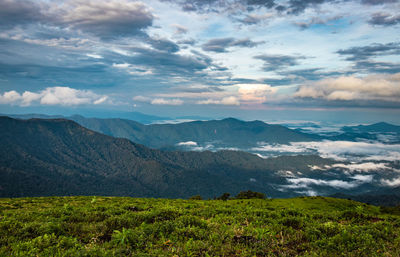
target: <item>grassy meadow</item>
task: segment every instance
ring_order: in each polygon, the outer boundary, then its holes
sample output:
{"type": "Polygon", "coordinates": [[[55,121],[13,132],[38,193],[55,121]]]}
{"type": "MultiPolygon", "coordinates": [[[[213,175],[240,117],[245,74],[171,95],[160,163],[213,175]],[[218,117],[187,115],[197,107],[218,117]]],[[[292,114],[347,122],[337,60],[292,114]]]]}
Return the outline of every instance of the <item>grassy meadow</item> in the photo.
{"type": "Polygon", "coordinates": [[[0,199],[0,256],[400,256],[400,209],[377,207],[348,200],[320,197],[305,197],[289,199],[209,200],[183,200],[110,197],[38,197],[28,198],[0,199]]]}

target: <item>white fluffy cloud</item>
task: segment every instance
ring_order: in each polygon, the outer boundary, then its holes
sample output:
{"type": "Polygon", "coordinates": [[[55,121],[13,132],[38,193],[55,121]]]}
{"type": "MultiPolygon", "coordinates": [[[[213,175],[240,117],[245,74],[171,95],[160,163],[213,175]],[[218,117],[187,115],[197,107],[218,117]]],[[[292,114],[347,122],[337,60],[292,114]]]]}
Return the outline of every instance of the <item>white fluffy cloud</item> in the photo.
{"type": "Polygon", "coordinates": [[[174,98],[167,98],[169,99],[163,98],[151,98],[146,96],[142,96],[141,95],[133,97],[133,100],[139,102],[149,103],[153,105],[169,105],[176,106],[181,105],[185,102],[183,100],[174,98]]]}
{"type": "Polygon", "coordinates": [[[391,180],[387,179],[382,179],[381,182],[383,185],[391,187],[396,187],[400,186],[400,178],[396,178],[391,180]]]}
{"type": "MultiPolygon", "coordinates": [[[[341,161],[395,161],[400,159],[400,144],[385,144],[377,142],[362,142],[340,141],[313,141],[311,142],[293,142],[287,145],[260,143],[259,146],[251,149],[256,152],[261,152],[280,153],[284,152],[289,153],[307,153],[318,154],[322,157],[326,158],[330,158],[341,161]]],[[[351,169],[357,169],[378,168],[379,164],[376,164],[374,168],[371,164],[365,164],[361,165],[347,165],[346,168],[351,169]]]]}
{"type": "Polygon", "coordinates": [[[341,189],[350,189],[356,187],[360,184],[360,180],[354,181],[356,182],[351,182],[340,180],[324,180],[320,179],[304,178],[287,178],[287,181],[292,184],[284,187],[289,188],[295,189],[298,188],[308,188],[308,187],[313,185],[320,186],[327,186],[336,188],[341,189]]]}
{"type": "Polygon", "coordinates": [[[354,163],[348,164],[342,163],[338,163],[331,165],[326,165],[322,167],[316,166],[311,166],[309,167],[313,170],[326,170],[334,168],[337,168],[342,169],[346,171],[353,172],[368,172],[380,170],[392,169],[393,168],[389,167],[387,163],[385,163],[363,162],[365,163],[354,163]]]}
{"type": "Polygon", "coordinates": [[[73,105],[94,104],[100,104],[105,102],[109,99],[107,96],[95,94],[95,93],[89,90],[80,90],[67,87],[50,87],[38,92],[25,91],[21,94],[15,91],[10,91],[0,94],[0,104],[11,104],[23,106],[29,106],[34,103],[38,103],[44,105],[60,105],[69,106],[73,105]]]}
{"type": "Polygon", "coordinates": [[[203,104],[207,105],[211,104],[220,105],[240,105],[239,99],[237,97],[231,96],[227,96],[229,97],[224,97],[221,99],[210,99],[198,101],[195,103],[199,104],[203,104]]]}
{"type": "Polygon", "coordinates": [[[187,141],[185,142],[181,142],[176,145],[180,146],[197,146],[197,143],[193,141],[187,141]]]}
{"type": "Polygon", "coordinates": [[[295,97],[304,98],[319,98],[327,100],[342,100],[346,101],[353,100],[379,100],[400,102],[400,73],[390,75],[386,74],[378,75],[370,75],[363,78],[359,78],[352,76],[344,76],[336,78],[329,78],[307,85],[302,85],[294,95],[295,97]]]}
{"type": "Polygon", "coordinates": [[[182,100],[178,99],[168,99],[160,98],[156,98],[151,101],[151,104],[156,105],[182,105],[184,102],[182,100]]]}
{"type": "Polygon", "coordinates": [[[277,88],[271,87],[270,85],[266,84],[236,84],[238,85],[235,85],[239,87],[238,91],[241,101],[251,103],[263,103],[267,101],[269,97],[273,95],[277,92],[277,88]]]}

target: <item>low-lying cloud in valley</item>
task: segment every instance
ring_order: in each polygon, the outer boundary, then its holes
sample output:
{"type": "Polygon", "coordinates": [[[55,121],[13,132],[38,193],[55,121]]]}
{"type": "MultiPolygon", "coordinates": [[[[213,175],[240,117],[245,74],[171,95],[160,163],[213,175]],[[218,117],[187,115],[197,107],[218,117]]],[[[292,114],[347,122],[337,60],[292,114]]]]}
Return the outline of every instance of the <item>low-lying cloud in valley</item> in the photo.
{"type": "Polygon", "coordinates": [[[275,156],[282,153],[303,154],[317,154],[324,158],[330,158],[339,161],[354,161],[358,162],[363,161],[393,161],[400,160],[400,144],[385,144],[378,142],[363,142],[341,141],[313,141],[309,142],[293,142],[289,144],[269,144],[260,142],[258,147],[255,147],[250,150],[261,154],[265,156],[275,156]]]}

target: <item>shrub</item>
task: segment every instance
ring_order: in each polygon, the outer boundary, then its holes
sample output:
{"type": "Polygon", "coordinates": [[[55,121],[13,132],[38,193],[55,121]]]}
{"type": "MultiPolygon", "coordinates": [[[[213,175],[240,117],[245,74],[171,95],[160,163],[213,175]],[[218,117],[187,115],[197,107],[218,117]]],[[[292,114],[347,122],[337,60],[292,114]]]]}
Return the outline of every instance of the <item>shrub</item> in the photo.
{"type": "Polygon", "coordinates": [[[265,199],[266,197],[267,196],[263,193],[258,192],[254,192],[250,190],[246,191],[242,191],[236,195],[238,196],[234,197],[237,199],[265,199]]]}
{"type": "Polygon", "coordinates": [[[195,195],[193,196],[192,196],[188,199],[191,200],[203,200],[201,196],[202,195],[195,195]]]}
{"type": "Polygon", "coordinates": [[[230,193],[225,193],[220,196],[215,199],[219,200],[224,200],[225,201],[229,199],[230,195],[230,193]]]}

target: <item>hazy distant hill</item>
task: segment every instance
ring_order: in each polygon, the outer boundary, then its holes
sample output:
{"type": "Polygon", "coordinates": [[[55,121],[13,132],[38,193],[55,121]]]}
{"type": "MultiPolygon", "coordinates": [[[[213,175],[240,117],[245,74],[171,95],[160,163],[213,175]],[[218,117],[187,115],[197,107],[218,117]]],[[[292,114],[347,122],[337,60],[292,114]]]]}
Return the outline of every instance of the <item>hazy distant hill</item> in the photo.
{"type": "MultiPolygon", "coordinates": [[[[249,122],[231,118],[220,120],[200,121],[186,122],[174,124],[153,124],[145,125],[136,121],[126,119],[112,118],[107,119],[93,118],[88,118],[78,115],[74,115],[69,117],[61,117],[72,120],[89,129],[114,137],[126,138],[137,143],[143,144],[148,147],[162,149],[173,149],[188,150],[184,147],[179,147],[178,143],[184,143],[189,141],[194,142],[201,146],[211,145],[215,147],[240,148],[248,148],[256,146],[258,142],[277,143],[283,144],[291,142],[321,140],[322,137],[293,130],[281,125],[275,125],[267,124],[261,121],[251,121],[249,122]]],[[[27,115],[7,115],[11,117],[23,119],[34,118],[61,118],[50,116],[29,114],[27,115]]]]}
{"type": "Polygon", "coordinates": [[[341,129],[343,133],[339,135],[331,137],[332,140],[349,140],[351,141],[359,139],[378,140],[387,143],[400,143],[400,126],[395,125],[384,122],[380,122],[373,124],[369,125],[347,126],[342,127],[341,129]]]}
{"type": "MultiPolygon", "coordinates": [[[[158,121],[162,121],[171,120],[171,118],[157,116],[145,114],[138,112],[116,112],[118,113],[113,113],[114,116],[128,120],[134,120],[143,124],[148,124],[153,123],[158,121]]],[[[62,118],[69,119],[71,118],[66,116],[60,115],[54,115],[38,114],[33,113],[29,114],[0,114],[2,116],[6,116],[14,118],[24,119],[39,118],[43,119],[47,119],[62,118]]],[[[94,117],[98,117],[95,113],[94,117]]],[[[78,117],[80,115],[74,115],[78,117]]],[[[79,117],[83,118],[82,116],[79,117]]]]}
{"type": "Polygon", "coordinates": [[[71,119],[88,128],[111,136],[127,138],[135,142],[140,143],[153,148],[161,148],[175,146],[180,143],[191,141],[195,142],[199,145],[211,144],[220,147],[234,147],[243,148],[256,146],[257,142],[280,143],[287,143],[295,141],[305,141],[318,140],[320,137],[316,135],[311,135],[292,130],[280,125],[270,125],[260,121],[254,121],[248,122],[230,118],[221,120],[201,121],[187,122],[175,124],[156,124],[144,125],[134,121],[119,119],[90,119],[79,116],[72,116],[71,119]]]}
{"type": "Polygon", "coordinates": [[[365,132],[375,132],[380,133],[384,132],[385,133],[389,132],[396,133],[400,133],[400,126],[395,125],[384,122],[381,122],[369,125],[347,126],[343,127],[342,130],[346,132],[360,133],[365,132]]]}
{"type": "Polygon", "coordinates": [[[246,189],[254,190],[277,196],[281,193],[273,188],[274,183],[283,184],[285,179],[276,175],[275,170],[295,168],[299,170],[307,170],[309,164],[321,165],[332,163],[317,156],[291,157],[283,157],[265,160],[249,153],[231,151],[213,152],[165,152],[148,148],[125,139],[106,136],[87,129],[72,121],[62,119],[48,120],[35,119],[22,120],[0,117],[0,196],[77,195],[123,195],[138,196],[183,197],[198,194],[209,197],[226,192],[236,192],[246,189]]]}

